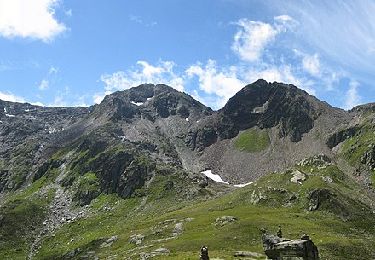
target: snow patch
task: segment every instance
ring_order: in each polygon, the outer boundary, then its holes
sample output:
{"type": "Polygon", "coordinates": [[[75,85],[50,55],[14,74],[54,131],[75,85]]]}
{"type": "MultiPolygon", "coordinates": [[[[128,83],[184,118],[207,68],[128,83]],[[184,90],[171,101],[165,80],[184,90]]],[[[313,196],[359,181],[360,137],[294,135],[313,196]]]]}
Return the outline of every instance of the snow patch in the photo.
{"type": "Polygon", "coordinates": [[[260,114],[265,113],[268,108],[269,103],[268,99],[263,105],[259,107],[255,107],[252,112],[253,113],[260,114]]]}
{"type": "Polygon", "coordinates": [[[247,182],[249,183],[239,184],[235,184],[234,187],[236,187],[241,188],[249,185],[253,183],[254,182],[247,182]]]}
{"type": "Polygon", "coordinates": [[[48,131],[49,134],[52,134],[58,132],[58,130],[54,128],[50,128],[48,131]]]}
{"type": "Polygon", "coordinates": [[[147,101],[151,100],[153,97],[149,97],[148,99],[147,97],[147,101]]]}
{"type": "Polygon", "coordinates": [[[23,111],[27,112],[30,112],[30,109],[26,109],[23,111]]]}
{"type": "Polygon", "coordinates": [[[15,115],[9,114],[8,115],[8,111],[6,107],[4,107],[3,110],[5,114],[6,117],[15,117],[15,115]]]}
{"type": "Polygon", "coordinates": [[[131,101],[131,103],[137,106],[140,106],[144,104],[143,102],[137,102],[131,101]]]}
{"type": "Polygon", "coordinates": [[[189,118],[185,118],[186,121],[189,122],[189,118]]]}
{"type": "Polygon", "coordinates": [[[47,129],[46,127],[45,131],[48,131],[49,134],[52,134],[60,132],[66,130],[63,128],[59,129],[53,128],[49,128],[47,129]]]}
{"type": "Polygon", "coordinates": [[[211,170],[207,170],[200,172],[203,174],[207,177],[216,182],[220,183],[224,183],[229,184],[228,182],[224,182],[220,176],[216,174],[213,174],[211,170]]]}

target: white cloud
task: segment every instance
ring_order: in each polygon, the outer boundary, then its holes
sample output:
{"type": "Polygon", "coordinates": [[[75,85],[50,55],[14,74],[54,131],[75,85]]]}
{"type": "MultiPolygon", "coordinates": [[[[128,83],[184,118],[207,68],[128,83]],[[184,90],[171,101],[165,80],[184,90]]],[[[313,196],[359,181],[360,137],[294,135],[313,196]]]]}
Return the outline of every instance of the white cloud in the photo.
{"type": "Polygon", "coordinates": [[[101,93],[95,93],[93,97],[93,100],[95,104],[100,104],[102,102],[106,95],[108,95],[112,93],[113,92],[108,91],[107,92],[101,93]]]}
{"type": "Polygon", "coordinates": [[[26,102],[24,98],[20,97],[8,92],[9,93],[1,92],[0,90],[0,100],[6,101],[17,102],[23,103],[26,102]]]}
{"type": "Polygon", "coordinates": [[[284,22],[292,22],[295,20],[288,15],[278,15],[280,16],[275,16],[274,19],[276,22],[286,23],[284,22]]]}
{"type": "Polygon", "coordinates": [[[208,60],[207,64],[203,66],[199,64],[191,66],[185,71],[189,78],[196,76],[198,77],[199,84],[199,88],[207,94],[214,94],[218,96],[217,104],[224,105],[230,97],[231,97],[242,88],[245,86],[245,83],[238,78],[237,73],[237,68],[234,66],[227,68],[223,68],[222,70],[218,70],[215,60],[208,60]]]}
{"type": "Polygon", "coordinates": [[[273,40],[277,33],[277,31],[269,24],[257,21],[251,21],[247,19],[242,19],[237,22],[237,25],[241,27],[237,32],[234,37],[234,41],[232,46],[232,50],[243,60],[248,61],[255,61],[259,59],[266,45],[273,40]]]}
{"type": "Polygon", "coordinates": [[[321,76],[321,69],[322,71],[319,55],[316,53],[312,55],[308,54],[307,54],[299,50],[295,49],[293,50],[296,55],[297,56],[302,58],[302,68],[311,75],[317,77],[321,76]]]}
{"type": "Polygon", "coordinates": [[[310,54],[304,52],[300,50],[292,49],[297,58],[301,58],[301,70],[307,73],[308,76],[312,76],[313,80],[319,82],[317,83],[327,91],[337,90],[338,84],[341,79],[346,78],[350,78],[349,74],[338,67],[333,68],[329,66],[325,63],[321,61],[320,55],[318,53],[310,54]]]}
{"type": "Polygon", "coordinates": [[[43,79],[39,85],[39,90],[45,90],[49,88],[49,81],[45,79],[43,79]]]}
{"type": "Polygon", "coordinates": [[[44,106],[44,104],[40,102],[32,102],[28,101],[24,98],[13,94],[9,92],[1,92],[0,90],[0,100],[14,102],[22,103],[26,103],[26,102],[36,106],[44,106]]]}
{"type": "Polygon", "coordinates": [[[313,54],[315,55],[306,55],[304,56],[302,61],[303,67],[307,72],[314,76],[319,76],[320,74],[320,62],[319,58],[317,54],[313,54]]]}
{"type": "Polygon", "coordinates": [[[55,74],[58,73],[59,69],[53,66],[52,65],[49,69],[48,73],[51,75],[51,74],[55,74]]]}
{"type": "Polygon", "coordinates": [[[235,24],[240,27],[234,37],[234,41],[232,45],[232,49],[242,60],[251,62],[256,61],[261,57],[263,52],[267,45],[271,43],[275,39],[276,35],[289,29],[296,23],[294,19],[287,15],[282,15],[274,17],[274,21],[275,21],[273,25],[259,21],[253,21],[246,19],[241,19],[235,24]]]}
{"type": "Polygon", "coordinates": [[[359,84],[357,81],[353,80],[351,80],[349,84],[349,88],[346,93],[346,98],[344,108],[349,110],[350,109],[360,104],[361,102],[361,98],[358,93],[358,90],[359,84]]]}
{"type": "Polygon", "coordinates": [[[57,21],[55,17],[55,8],[58,4],[59,0],[0,0],[0,35],[7,38],[11,38],[15,37],[39,39],[45,42],[49,42],[56,36],[66,30],[65,25],[57,21]]]}
{"type": "Polygon", "coordinates": [[[183,78],[176,75],[174,71],[175,63],[170,61],[161,61],[155,66],[152,65],[145,61],[138,61],[136,67],[131,69],[127,71],[121,71],[115,72],[111,74],[103,74],[100,79],[105,85],[105,90],[108,94],[118,90],[122,90],[137,86],[141,84],[147,83],[160,84],[166,84],[180,91],[184,90],[183,83],[184,83],[183,78]]]}
{"type": "Polygon", "coordinates": [[[29,104],[31,104],[35,106],[46,106],[41,102],[32,102],[29,104]]]}
{"type": "Polygon", "coordinates": [[[167,71],[171,71],[172,68],[173,70],[174,63],[169,61],[163,62],[162,62],[161,66],[153,66],[148,63],[149,62],[143,61],[139,61],[138,60],[137,65],[141,65],[143,67],[142,72],[142,77],[144,77],[148,79],[167,71]]]}
{"type": "Polygon", "coordinates": [[[288,30],[293,30],[298,24],[298,22],[294,19],[288,15],[282,15],[274,17],[274,26],[277,30],[279,32],[285,32],[288,30]]]}

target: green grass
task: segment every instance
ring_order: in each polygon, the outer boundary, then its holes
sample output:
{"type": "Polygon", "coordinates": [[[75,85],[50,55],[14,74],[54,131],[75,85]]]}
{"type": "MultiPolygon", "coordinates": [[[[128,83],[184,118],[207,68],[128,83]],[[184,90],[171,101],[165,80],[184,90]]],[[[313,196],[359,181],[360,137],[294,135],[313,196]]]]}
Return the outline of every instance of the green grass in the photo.
{"type": "MultiPolygon", "coordinates": [[[[60,259],[70,252],[79,250],[75,257],[78,259],[93,251],[101,260],[115,255],[120,259],[138,259],[141,252],[149,252],[161,247],[168,248],[171,253],[167,256],[156,257],[153,259],[197,259],[200,246],[208,245],[211,258],[233,259],[233,252],[238,250],[263,253],[260,237],[260,229],[265,228],[275,233],[279,224],[282,226],[284,236],[291,239],[297,239],[304,233],[308,233],[318,247],[322,260],[351,259],[370,259],[375,253],[373,242],[375,238],[375,218],[363,199],[361,187],[349,178],[334,165],[328,165],[322,168],[315,165],[298,166],[284,172],[270,174],[260,179],[255,183],[227,194],[218,194],[212,186],[202,189],[182,169],[178,170],[165,164],[158,164],[153,168],[156,174],[149,186],[144,186],[135,191],[132,197],[124,200],[116,194],[100,194],[90,202],[90,213],[84,218],[65,224],[51,236],[45,238],[35,259],[60,259]],[[309,194],[316,189],[326,189],[333,195],[329,200],[323,201],[319,209],[315,211],[309,211],[309,194]],[[290,179],[295,168],[306,174],[306,180],[301,184],[292,183],[290,179]],[[223,216],[235,216],[238,221],[222,226],[215,226],[215,219],[223,216]],[[183,222],[183,232],[178,238],[162,241],[157,240],[172,237],[175,223],[183,222]],[[143,234],[145,238],[141,248],[129,242],[129,238],[136,234],[143,234]],[[102,243],[114,235],[119,237],[110,247],[100,247],[102,243]],[[333,181],[327,183],[322,177],[330,177],[333,181]]],[[[4,218],[0,222],[0,259],[25,259],[34,231],[41,227],[50,201],[53,197],[52,190],[44,197],[37,192],[56,177],[58,169],[49,169],[49,171],[29,187],[7,198],[5,206],[0,209],[0,215],[4,218]]],[[[86,170],[81,164],[90,161],[86,152],[77,154],[75,167],[70,167],[70,172],[74,177],[73,188],[84,193],[98,191],[99,178],[96,172],[86,170]]],[[[253,148],[258,141],[269,145],[269,139],[266,131],[251,129],[240,134],[235,141],[253,148]]],[[[146,157],[138,156],[133,167],[151,167],[150,161],[146,157]]],[[[114,154],[110,149],[104,152],[114,154]]]]}
{"type": "Polygon", "coordinates": [[[84,205],[88,204],[92,199],[97,197],[100,193],[100,182],[94,172],[88,172],[81,176],[78,177],[73,185],[73,190],[75,191],[73,196],[74,200],[79,202],[79,204],[83,206],[84,205]]]}
{"type": "Polygon", "coordinates": [[[268,135],[267,130],[261,130],[253,128],[240,133],[235,140],[234,144],[236,148],[242,151],[248,152],[251,153],[256,152],[260,152],[264,150],[269,146],[270,142],[269,136],[268,135]]]}
{"type": "Polygon", "coordinates": [[[25,190],[25,194],[19,193],[15,196],[8,199],[4,205],[0,209],[0,214],[1,218],[0,225],[0,259],[24,259],[28,252],[30,244],[34,236],[41,227],[47,213],[49,204],[53,197],[53,192],[49,192],[44,195],[36,194],[38,193],[31,193],[38,187],[40,183],[25,190]],[[30,194],[27,197],[26,194],[30,194]]]}
{"type": "Polygon", "coordinates": [[[350,164],[354,166],[359,164],[362,156],[364,154],[369,150],[369,146],[375,143],[375,137],[374,130],[371,123],[364,123],[361,128],[359,132],[354,136],[347,139],[342,145],[341,154],[350,164]]]}
{"type": "Polygon", "coordinates": [[[162,175],[157,177],[149,188],[144,190],[142,194],[148,194],[148,200],[141,196],[123,200],[115,195],[102,195],[92,201],[91,206],[95,213],[86,218],[64,226],[53,236],[45,240],[36,259],[45,259],[58,258],[70,251],[80,248],[81,250],[77,257],[83,256],[89,251],[94,251],[101,260],[113,255],[122,258],[138,259],[141,252],[149,252],[161,247],[167,248],[171,251],[170,255],[157,257],[154,259],[196,259],[202,244],[209,246],[211,258],[233,259],[233,251],[242,250],[263,253],[260,237],[260,228],[265,228],[275,233],[280,224],[286,238],[298,239],[302,233],[308,233],[319,248],[321,259],[367,259],[374,254],[373,243],[375,236],[375,221],[371,212],[357,199],[361,192],[360,188],[335,167],[331,165],[322,170],[312,166],[297,167],[306,174],[307,180],[301,184],[290,183],[291,171],[269,175],[261,179],[257,183],[235,191],[219,198],[207,199],[200,197],[193,199],[181,199],[187,195],[182,192],[189,184],[178,179],[178,175],[162,175]],[[352,213],[349,219],[343,220],[340,216],[341,212],[334,210],[337,206],[336,201],[324,204],[320,210],[311,212],[307,210],[309,191],[319,188],[328,189],[340,199],[340,205],[352,213]],[[183,222],[183,234],[176,239],[160,241],[155,240],[171,237],[176,222],[183,222]],[[135,234],[143,234],[145,238],[143,244],[147,248],[139,248],[129,242],[129,237],[135,234]],[[215,226],[215,219],[222,216],[235,216],[238,220],[233,223],[222,226],[215,226]],[[116,234],[119,239],[109,248],[101,248],[99,244],[116,234]],[[255,194],[263,193],[263,198],[255,203],[252,198],[255,194]],[[328,176],[334,179],[332,183],[323,182],[322,176],[328,176]],[[287,203],[291,194],[297,194],[297,199],[292,203],[287,203]],[[171,180],[175,185],[173,189],[164,189],[171,180]],[[111,211],[105,211],[104,207],[110,207],[111,211]],[[142,201],[147,201],[141,206],[142,201]]]}
{"type": "Polygon", "coordinates": [[[366,161],[362,161],[363,155],[364,157],[367,152],[371,152],[375,143],[375,136],[373,127],[371,122],[365,122],[361,127],[360,131],[356,135],[345,140],[343,144],[341,149],[340,154],[350,165],[360,169],[365,167],[368,171],[370,175],[368,176],[372,184],[373,189],[375,186],[375,170],[371,168],[375,165],[366,165],[366,161]]]}

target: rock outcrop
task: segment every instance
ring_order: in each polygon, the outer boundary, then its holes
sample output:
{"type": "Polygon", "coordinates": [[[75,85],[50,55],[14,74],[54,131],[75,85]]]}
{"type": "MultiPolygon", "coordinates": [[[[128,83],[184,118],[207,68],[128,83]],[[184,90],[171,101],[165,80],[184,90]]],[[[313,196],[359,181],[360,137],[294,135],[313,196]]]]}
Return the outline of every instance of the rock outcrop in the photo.
{"type": "Polygon", "coordinates": [[[298,240],[294,240],[284,239],[267,233],[263,230],[262,239],[264,251],[268,258],[268,259],[279,260],[301,259],[306,260],[319,260],[319,254],[317,248],[308,235],[304,235],[298,240]]]}

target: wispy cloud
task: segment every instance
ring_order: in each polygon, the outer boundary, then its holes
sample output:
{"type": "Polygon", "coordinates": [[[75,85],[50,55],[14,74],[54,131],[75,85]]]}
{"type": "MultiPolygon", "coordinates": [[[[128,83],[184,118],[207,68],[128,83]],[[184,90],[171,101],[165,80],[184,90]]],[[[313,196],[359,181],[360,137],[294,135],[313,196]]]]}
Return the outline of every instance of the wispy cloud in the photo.
{"type": "Polygon", "coordinates": [[[59,69],[57,67],[51,66],[48,71],[49,75],[55,74],[59,72],[59,69]]]}
{"type": "Polygon", "coordinates": [[[139,16],[135,15],[130,15],[129,18],[129,20],[135,23],[142,25],[146,27],[152,27],[157,25],[157,22],[155,21],[150,21],[152,22],[146,21],[139,16]]]}
{"type": "Polygon", "coordinates": [[[35,0],[31,1],[27,0],[0,0],[0,35],[7,38],[19,37],[24,38],[32,38],[39,39],[45,42],[49,42],[55,37],[66,30],[66,26],[58,21],[54,17],[56,5],[60,4],[58,0],[35,0]]]}
{"type": "Polygon", "coordinates": [[[7,71],[15,69],[14,68],[11,64],[3,63],[5,62],[0,62],[0,72],[7,71]]]}
{"type": "Polygon", "coordinates": [[[69,9],[65,11],[65,15],[69,17],[72,17],[73,13],[72,9],[69,9]]]}
{"type": "Polygon", "coordinates": [[[55,75],[59,72],[59,69],[57,67],[51,66],[48,71],[46,76],[43,78],[39,84],[38,89],[42,91],[49,89],[51,81],[54,82],[55,78],[54,79],[55,75]]]}
{"type": "Polygon", "coordinates": [[[297,39],[301,46],[310,46],[318,51],[337,66],[338,64],[348,71],[355,73],[365,72],[364,78],[369,75],[372,75],[375,70],[375,46],[375,2],[371,0],[353,1],[342,1],[338,0],[322,1],[317,1],[306,0],[302,1],[273,1],[272,7],[282,12],[287,12],[299,21],[300,25],[297,30],[298,35],[304,35],[297,39]]]}
{"type": "Polygon", "coordinates": [[[58,90],[53,98],[53,102],[47,104],[47,106],[52,107],[87,107],[91,105],[86,102],[87,95],[76,95],[72,92],[70,87],[69,86],[65,86],[62,90],[58,90]]]}
{"type": "Polygon", "coordinates": [[[320,62],[319,58],[317,54],[313,54],[315,55],[306,55],[304,56],[302,61],[303,67],[305,70],[313,76],[319,76],[320,74],[320,62]]]}
{"type": "Polygon", "coordinates": [[[49,81],[45,79],[43,79],[39,85],[39,90],[45,90],[49,88],[49,81]]]}
{"type": "Polygon", "coordinates": [[[349,88],[346,93],[345,104],[345,109],[350,109],[360,104],[361,102],[361,98],[358,93],[359,84],[357,81],[353,80],[351,80],[349,84],[349,88]]]}

